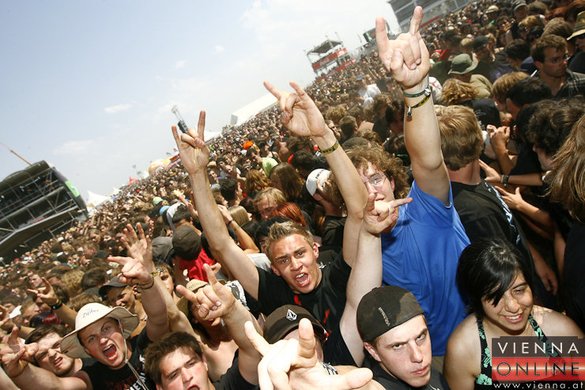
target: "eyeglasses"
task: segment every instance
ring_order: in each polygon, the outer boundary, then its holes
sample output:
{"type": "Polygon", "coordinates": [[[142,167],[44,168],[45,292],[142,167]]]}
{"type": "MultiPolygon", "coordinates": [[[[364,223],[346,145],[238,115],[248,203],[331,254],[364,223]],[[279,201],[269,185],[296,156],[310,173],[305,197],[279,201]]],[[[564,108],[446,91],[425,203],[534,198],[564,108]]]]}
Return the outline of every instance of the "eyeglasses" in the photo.
{"type": "Polygon", "coordinates": [[[368,183],[373,187],[378,189],[383,186],[384,183],[387,177],[383,174],[379,173],[374,175],[368,178],[368,179],[364,184],[368,183]]]}
{"type": "MultiPolygon", "coordinates": [[[[552,59],[548,59],[549,62],[553,64],[557,64],[561,62],[567,61],[569,60],[571,56],[567,53],[565,55],[551,58],[552,59]]],[[[545,60],[546,62],[546,59],[545,60]]]]}

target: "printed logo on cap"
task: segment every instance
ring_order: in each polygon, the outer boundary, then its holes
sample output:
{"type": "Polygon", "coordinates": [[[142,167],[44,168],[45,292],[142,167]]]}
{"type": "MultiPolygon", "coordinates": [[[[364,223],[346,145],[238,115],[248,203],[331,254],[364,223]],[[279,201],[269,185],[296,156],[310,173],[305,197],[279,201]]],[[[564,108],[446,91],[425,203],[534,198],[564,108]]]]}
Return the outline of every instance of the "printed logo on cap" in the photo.
{"type": "Polygon", "coordinates": [[[292,311],[293,310],[288,309],[286,315],[286,319],[288,319],[290,321],[295,321],[297,318],[297,314],[292,311]]]}

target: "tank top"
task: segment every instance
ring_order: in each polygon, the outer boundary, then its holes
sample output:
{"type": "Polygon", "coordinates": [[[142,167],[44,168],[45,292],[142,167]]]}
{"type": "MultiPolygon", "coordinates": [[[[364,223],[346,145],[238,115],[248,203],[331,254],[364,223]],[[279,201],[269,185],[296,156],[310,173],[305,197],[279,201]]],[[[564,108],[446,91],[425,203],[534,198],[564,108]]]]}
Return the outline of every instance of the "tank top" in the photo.
{"type": "MultiPolygon", "coordinates": [[[[481,367],[481,371],[475,382],[475,389],[479,390],[482,389],[493,389],[492,374],[492,360],[490,351],[484,329],[482,320],[477,317],[477,323],[481,349],[481,358],[480,363],[481,367]]],[[[558,357],[558,353],[552,349],[547,337],[531,314],[530,313],[528,320],[534,331],[539,343],[544,343],[546,346],[546,353],[547,357],[558,357]]]]}

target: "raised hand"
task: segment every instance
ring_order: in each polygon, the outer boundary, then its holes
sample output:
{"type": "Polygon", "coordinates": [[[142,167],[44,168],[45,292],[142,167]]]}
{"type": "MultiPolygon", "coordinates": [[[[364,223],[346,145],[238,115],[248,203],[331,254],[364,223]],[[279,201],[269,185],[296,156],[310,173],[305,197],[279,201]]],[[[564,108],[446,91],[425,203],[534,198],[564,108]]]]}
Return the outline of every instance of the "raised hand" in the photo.
{"type": "Polygon", "coordinates": [[[217,206],[223,219],[226,224],[232,219],[231,214],[226,206],[222,205],[219,205],[217,206]]]}
{"type": "Polygon", "coordinates": [[[430,65],[429,54],[424,41],[421,36],[419,29],[423,14],[422,7],[418,6],[414,11],[413,17],[410,24],[410,29],[408,33],[401,34],[394,40],[390,41],[387,36],[385,22],[383,18],[376,18],[376,39],[379,50],[379,56],[383,64],[392,75],[402,86],[406,90],[417,86],[417,92],[426,87],[426,81],[424,85],[420,85],[424,80],[430,69],[430,65]]]}
{"type": "Polygon", "coordinates": [[[315,347],[316,342],[312,325],[308,319],[302,319],[299,324],[299,340],[294,339],[282,340],[272,345],[268,344],[264,338],[258,334],[250,322],[245,324],[246,335],[254,347],[264,357],[258,366],[260,388],[268,390],[276,389],[297,390],[355,389],[364,386],[372,379],[372,372],[368,369],[363,368],[354,370],[342,375],[329,375],[317,358],[315,347]]]}
{"type": "Polygon", "coordinates": [[[290,132],[297,136],[308,137],[323,137],[331,130],[325,125],[324,118],[314,102],[300,86],[294,82],[290,82],[291,87],[296,91],[293,93],[289,93],[279,90],[265,80],[264,85],[270,93],[271,93],[278,99],[282,122],[290,132]]]}
{"type": "Polygon", "coordinates": [[[176,126],[172,126],[172,132],[176,142],[181,158],[182,163],[184,167],[189,174],[194,174],[201,171],[206,171],[207,164],[209,159],[209,150],[204,141],[205,115],[205,111],[201,111],[199,117],[197,132],[190,128],[188,130],[188,134],[178,134],[176,126]]]}
{"type": "Polygon", "coordinates": [[[138,225],[138,236],[132,227],[129,223],[124,230],[125,235],[122,240],[127,249],[131,257],[108,257],[108,261],[115,262],[122,266],[121,275],[119,279],[121,283],[126,283],[130,285],[138,284],[140,286],[151,286],[154,281],[153,273],[155,268],[152,259],[152,246],[149,238],[145,236],[142,226],[138,225]]]}
{"type": "Polygon", "coordinates": [[[0,329],[4,330],[6,333],[11,332],[14,327],[14,323],[10,317],[8,310],[3,306],[0,306],[0,329]]]}
{"type": "Polygon", "coordinates": [[[29,345],[25,345],[19,341],[18,334],[18,328],[14,326],[10,334],[2,339],[2,349],[0,349],[0,353],[3,367],[6,373],[9,377],[13,378],[21,374],[28,364],[30,362],[34,362],[34,356],[38,349],[38,346],[35,342],[29,345]]]}
{"type": "Polygon", "coordinates": [[[127,224],[126,228],[124,228],[124,236],[122,236],[121,240],[126,248],[130,257],[138,258],[143,260],[143,263],[152,263],[152,247],[151,240],[145,234],[141,224],[137,224],[137,233],[134,229],[131,224],[127,224]]]}
{"type": "Polygon", "coordinates": [[[37,290],[33,289],[27,289],[28,292],[33,294],[40,298],[44,303],[50,306],[56,305],[59,300],[54,291],[51,285],[47,280],[47,279],[43,277],[42,280],[44,284],[44,287],[37,290]]]}
{"type": "Polygon", "coordinates": [[[364,211],[363,225],[367,232],[373,235],[378,235],[381,233],[387,233],[394,227],[398,219],[398,214],[399,206],[409,203],[413,200],[412,198],[396,199],[389,202],[379,201],[375,201],[376,194],[373,193],[368,195],[368,199],[364,211]]]}

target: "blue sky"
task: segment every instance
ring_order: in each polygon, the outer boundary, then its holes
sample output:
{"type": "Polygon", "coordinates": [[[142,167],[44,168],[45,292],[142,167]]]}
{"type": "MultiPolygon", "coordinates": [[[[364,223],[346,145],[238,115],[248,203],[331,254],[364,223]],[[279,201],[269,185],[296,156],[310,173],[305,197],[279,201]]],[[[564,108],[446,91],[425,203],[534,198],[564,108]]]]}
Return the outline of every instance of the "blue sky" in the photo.
{"type": "MultiPolygon", "coordinates": [[[[336,39],[336,32],[350,50],[360,45],[358,35],[372,27],[377,16],[385,16],[394,30],[398,28],[390,6],[383,0],[316,0],[205,1],[75,1],[5,0],[0,3],[0,39],[3,55],[0,64],[0,141],[31,162],[47,160],[70,179],[87,200],[87,190],[104,195],[110,194],[113,188],[124,185],[138,170],[145,171],[152,160],[163,158],[175,147],[169,128],[176,120],[170,109],[175,103],[188,124],[195,127],[200,109],[207,110],[207,135],[213,135],[229,122],[231,113],[264,95],[263,80],[268,80],[283,89],[291,79],[305,86],[315,77],[304,52],[323,41],[326,35],[336,39]]],[[[0,180],[15,171],[25,168],[27,164],[0,146],[0,180]]]]}

